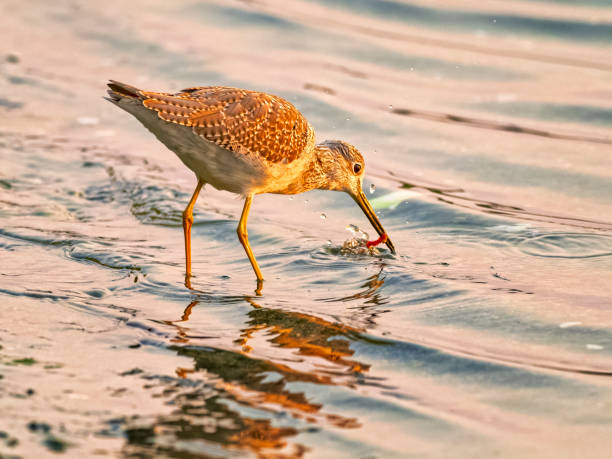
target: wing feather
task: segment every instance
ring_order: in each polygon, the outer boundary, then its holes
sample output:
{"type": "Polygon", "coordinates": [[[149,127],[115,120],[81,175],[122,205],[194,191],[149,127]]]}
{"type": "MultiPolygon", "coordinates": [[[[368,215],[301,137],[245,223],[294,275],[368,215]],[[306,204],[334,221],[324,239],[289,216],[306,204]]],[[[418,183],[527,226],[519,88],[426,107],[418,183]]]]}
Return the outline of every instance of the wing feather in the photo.
{"type": "Polygon", "coordinates": [[[265,93],[221,86],[187,88],[176,94],[141,91],[144,106],[157,112],[159,117],[166,121],[192,127],[195,134],[237,153],[258,155],[270,162],[283,162],[288,163],[294,160],[308,148],[314,137],[311,126],[294,106],[282,98],[265,93]]]}

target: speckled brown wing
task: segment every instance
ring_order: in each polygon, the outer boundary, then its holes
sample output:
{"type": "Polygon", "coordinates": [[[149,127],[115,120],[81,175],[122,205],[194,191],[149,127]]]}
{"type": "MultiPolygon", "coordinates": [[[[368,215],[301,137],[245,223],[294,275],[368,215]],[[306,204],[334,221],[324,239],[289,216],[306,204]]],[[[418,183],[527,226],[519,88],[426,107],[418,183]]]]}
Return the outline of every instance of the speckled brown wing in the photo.
{"type": "Polygon", "coordinates": [[[157,112],[160,118],[166,121],[192,127],[194,133],[231,151],[246,154],[256,154],[270,162],[292,162],[304,151],[313,137],[310,125],[294,106],[282,98],[264,93],[228,87],[211,86],[188,88],[174,94],[141,91],[144,106],[157,112]]]}

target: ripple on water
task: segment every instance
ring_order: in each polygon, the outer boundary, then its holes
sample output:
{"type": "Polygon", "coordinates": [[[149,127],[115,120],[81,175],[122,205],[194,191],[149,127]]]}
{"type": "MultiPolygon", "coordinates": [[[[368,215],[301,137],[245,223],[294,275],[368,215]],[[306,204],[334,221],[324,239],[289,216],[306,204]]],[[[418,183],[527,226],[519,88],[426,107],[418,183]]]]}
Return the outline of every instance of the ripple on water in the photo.
{"type": "Polygon", "coordinates": [[[525,239],[518,244],[520,250],[529,255],[552,258],[590,258],[612,256],[612,236],[603,234],[575,233],[555,233],[553,234],[542,234],[525,239]]]}

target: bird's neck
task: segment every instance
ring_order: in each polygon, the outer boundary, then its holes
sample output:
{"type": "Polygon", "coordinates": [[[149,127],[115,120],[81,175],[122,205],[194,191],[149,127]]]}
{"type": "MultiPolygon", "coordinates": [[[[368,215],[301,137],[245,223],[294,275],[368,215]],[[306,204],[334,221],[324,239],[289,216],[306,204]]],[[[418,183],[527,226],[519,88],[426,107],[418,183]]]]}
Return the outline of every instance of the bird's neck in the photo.
{"type": "Polygon", "coordinates": [[[333,170],[332,166],[335,159],[332,152],[328,148],[320,146],[315,146],[311,160],[304,168],[302,173],[287,188],[277,192],[283,194],[295,194],[316,189],[337,190],[341,189],[339,185],[337,186],[333,174],[329,171],[333,170]]]}
{"type": "Polygon", "coordinates": [[[314,149],[314,154],[307,170],[302,179],[303,183],[304,191],[319,189],[333,190],[340,189],[335,185],[334,174],[330,172],[333,170],[333,165],[336,159],[329,148],[316,145],[314,149]]]}

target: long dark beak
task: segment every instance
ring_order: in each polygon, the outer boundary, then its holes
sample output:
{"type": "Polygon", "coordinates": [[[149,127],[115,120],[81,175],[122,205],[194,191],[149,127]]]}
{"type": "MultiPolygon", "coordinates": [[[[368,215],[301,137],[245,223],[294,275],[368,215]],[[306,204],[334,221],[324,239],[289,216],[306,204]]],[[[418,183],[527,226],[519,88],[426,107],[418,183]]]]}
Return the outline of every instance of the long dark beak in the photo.
{"type": "MultiPolygon", "coordinates": [[[[367,217],[379,236],[382,236],[386,233],[383,227],[366,197],[363,191],[360,189],[357,195],[351,195],[367,217]]],[[[391,252],[395,255],[396,251],[394,246],[387,234],[386,244],[391,252]]]]}

